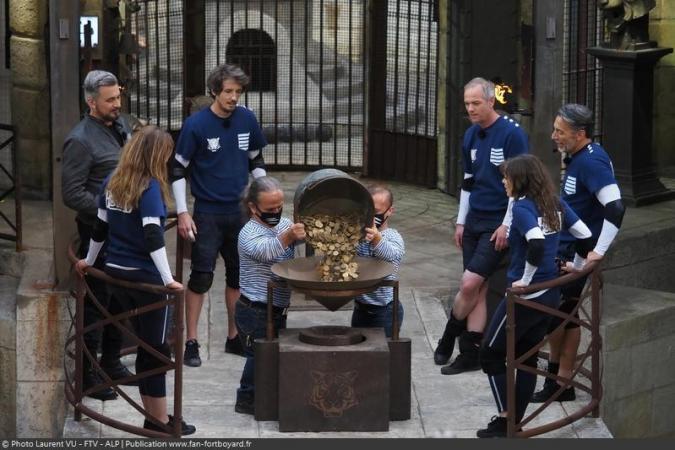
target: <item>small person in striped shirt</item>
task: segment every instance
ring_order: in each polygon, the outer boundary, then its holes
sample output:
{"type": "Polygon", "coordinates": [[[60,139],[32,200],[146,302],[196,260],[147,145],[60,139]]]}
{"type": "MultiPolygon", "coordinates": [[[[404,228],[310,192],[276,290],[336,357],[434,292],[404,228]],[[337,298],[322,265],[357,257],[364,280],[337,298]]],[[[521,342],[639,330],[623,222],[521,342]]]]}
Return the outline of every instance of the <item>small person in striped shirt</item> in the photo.
{"type": "MultiPolygon", "coordinates": [[[[238,242],[240,266],[240,297],[236,304],[235,321],[246,359],[236,398],[235,411],[244,414],[254,414],[254,339],[265,338],[267,318],[267,282],[274,277],[270,268],[275,263],[293,258],[296,243],[305,239],[304,225],[281,217],[284,200],[284,195],[279,182],[275,178],[265,176],[254,179],[245,191],[241,206],[247,211],[249,219],[240,232],[238,242]]],[[[275,333],[286,327],[286,314],[291,294],[290,289],[278,289],[274,289],[273,307],[275,333]]]]}
{"type": "MultiPolygon", "coordinates": [[[[375,210],[374,222],[371,227],[366,228],[365,240],[359,243],[357,250],[357,256],[374,257],[394,264],[395,271],[385,279],[398,279],[398,272],[405,250],[403,238],[395,229],[389,227],[388,219],[394,214],[393,195],[389,187],[377,184],[367,187],[373,198],[375,210]]],[[[352,327],[383,327],[387,337],[391,337],[393,329],[393,287],[381,287],[374,291],[356,297],[351,323],[352,327]]],[[[398,313],[398,322],[399,330],[402,323],[404,313],[402,304],[399,304],[398,313]]]]}

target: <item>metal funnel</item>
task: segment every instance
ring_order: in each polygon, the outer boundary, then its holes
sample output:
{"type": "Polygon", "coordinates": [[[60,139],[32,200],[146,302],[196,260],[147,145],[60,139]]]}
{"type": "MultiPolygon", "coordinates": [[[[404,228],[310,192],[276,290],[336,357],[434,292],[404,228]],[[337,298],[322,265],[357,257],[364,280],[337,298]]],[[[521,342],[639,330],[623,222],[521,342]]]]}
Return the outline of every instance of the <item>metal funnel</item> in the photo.
{"type": "Polygon", "coordinates": [[[270,267],[273,273],[286,281],[290,287],[304,293],[318,302],[329,310],[334,312],[358,295],[368,293],[376,289],[379,282],[389,275],[394,272],[394,265],[388,262],[382,261],[375,258],[357,256],[354,260],[359,264],[359,278],[351,281],[335,282],[322,281],[319,274],[318,267],[321,261],[322,256],[311,256],[313,257],[297,258],[277,263],[270,267]]]}

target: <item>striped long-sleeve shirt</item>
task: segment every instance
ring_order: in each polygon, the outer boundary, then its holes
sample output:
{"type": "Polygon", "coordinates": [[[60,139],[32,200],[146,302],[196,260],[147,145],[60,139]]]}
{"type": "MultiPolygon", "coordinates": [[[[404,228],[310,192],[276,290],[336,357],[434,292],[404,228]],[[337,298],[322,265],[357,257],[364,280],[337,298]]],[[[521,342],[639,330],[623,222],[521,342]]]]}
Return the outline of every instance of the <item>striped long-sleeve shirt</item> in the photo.
{"type": "MultiPolygon", "coordinates": [[[[363,241],[359,243],[357,250],[357,256],[374,257],[394,264],[395,269],[392,274],[386,277],[387,280],[398,279],[398,273],[401,262],[405,253],[405,248],[403,238],[395,229],[388,228],[381,232],[382,237],[377,246],[373,246],[372,243],[363,241]]],[[[381,287],[376,290],[367,294],[358,295],[355,300],[362,303],[383,306],[385,306],[393,300],[393,287],[381,287]]]]}
{"type": "MultiPolygon", "coordinates": [[[[294,254],[294,243],[287,248],[283,248],[278,236],[290,228],[292,222],[286,218],[282,218],[277,226],[270,228],[259,223],[252,219],[244,226],[240,232],[238,240],[238,246],[240,262],[240,292],[252,301],[267,303],[267,282],[271,279],[278,279],[271,271],[271,266],[275,263],[293,258],[294,254]]],[[[278,288],[274,290],[273,306],[288,307],[290,300],[290,289],[278,288]]]]}

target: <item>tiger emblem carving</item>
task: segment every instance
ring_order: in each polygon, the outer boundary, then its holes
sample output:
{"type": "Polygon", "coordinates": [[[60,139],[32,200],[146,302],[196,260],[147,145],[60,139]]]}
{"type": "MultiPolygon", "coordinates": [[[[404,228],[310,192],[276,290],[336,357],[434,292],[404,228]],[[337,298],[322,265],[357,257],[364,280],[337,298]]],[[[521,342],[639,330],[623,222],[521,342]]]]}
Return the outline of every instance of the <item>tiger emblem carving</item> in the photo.
{"type": "Polygon", "coordinates": [[[311,375],[313,383],[309,403],[323,413],[324,417],[341,417],[344,411],[345,411],[359,404],[355,394],[354,383],[358,373],[354,371],[335,373],[324,372],[312,370],[311,375]]]}

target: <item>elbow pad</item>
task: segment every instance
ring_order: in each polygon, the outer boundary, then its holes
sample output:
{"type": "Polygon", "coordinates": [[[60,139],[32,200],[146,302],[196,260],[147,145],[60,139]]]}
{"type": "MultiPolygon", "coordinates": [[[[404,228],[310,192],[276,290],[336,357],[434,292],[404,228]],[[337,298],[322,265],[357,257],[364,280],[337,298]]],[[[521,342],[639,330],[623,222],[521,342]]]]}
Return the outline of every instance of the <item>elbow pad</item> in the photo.
{"type": "Polygon", "coordinates": [[[160,226],[154,223],[149,223],[143,226],[144,239],[145,239],[147,250],[151,253],[165,246],[164,241],[163,234],[160,226]]]}
{"type": "Polygon", "coordinates": [[[475,182],[475,180],[473,176],[472,176],[468,178],[464,178],[461,184],[461,189],[467,192],[471,192],[475,182]]]}
{"type": "Polygon", "coordinates": [[[604,208],[604,219],[615,226],[618,230],[621,226],[622,222],[625,212],[625,208],[621,200],[622,199],[618,199],[607,203],[604,208]]]}
{"type": "Polygon", "coordinates": [[[539,266],[543,258],[544,252],[544,247],[545,239],[530,239],[527,243],[527,248],[526,261],[530,264],[534,266],[539,266]]]}
{"type": "Polygon", "coordinates": [[[257,151],[257,153],[253,158],[249,158],[248,167],[249,165],[249,172],[252,172],[255,168],[265,169],[265,163],[262,155],[262,151],[257,151]]]}
{"type": "Polygon", "coordinates": [[[91,238],[96,242],[102,242],[106,240],[108,233],[108,223],[104,221],[97,217],[92,231],[91,238]]]}
{"type": "Polygon", "coordinates": [[[593,237],[582,239],[577,239],[575,243],[575,253],[584,258],[586,258],[587,254],[594,248],[595,243],[593,237]]]}
{"type": "Polygon", "coordinates": [[[179,179],[186,178],[187,173],[187,169],[174,157],[169,162],[168,180],[170,184],[179,179]]]}

